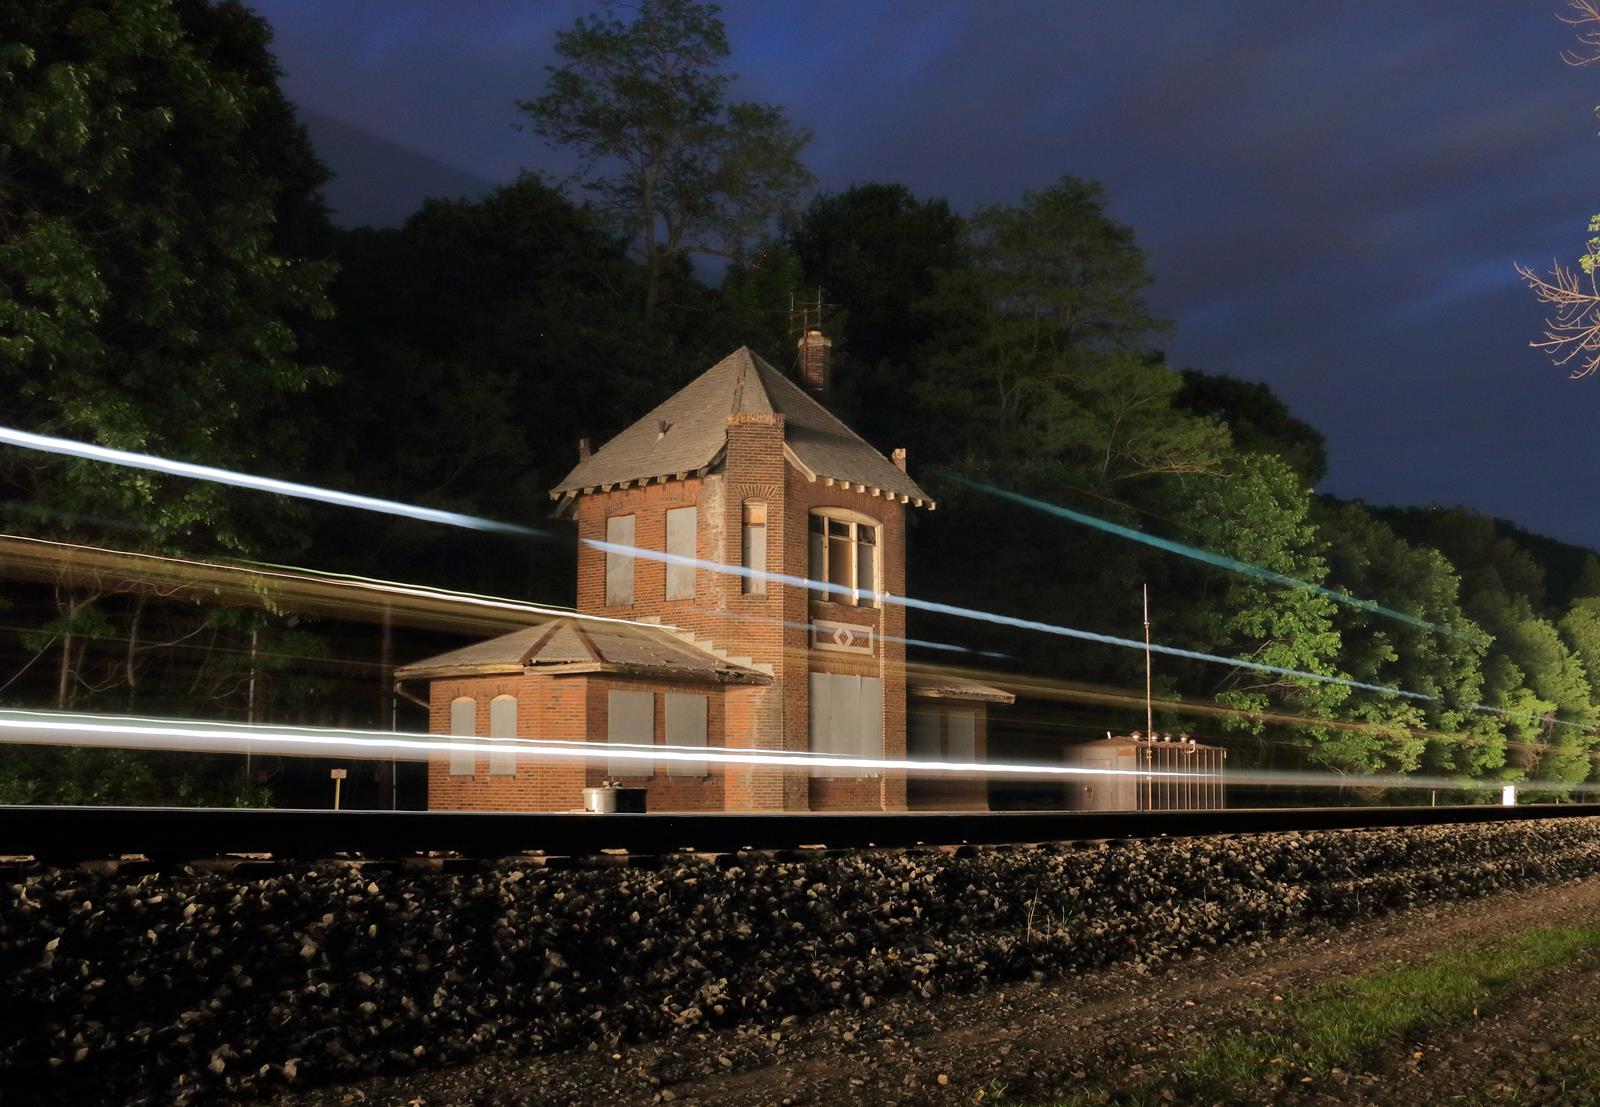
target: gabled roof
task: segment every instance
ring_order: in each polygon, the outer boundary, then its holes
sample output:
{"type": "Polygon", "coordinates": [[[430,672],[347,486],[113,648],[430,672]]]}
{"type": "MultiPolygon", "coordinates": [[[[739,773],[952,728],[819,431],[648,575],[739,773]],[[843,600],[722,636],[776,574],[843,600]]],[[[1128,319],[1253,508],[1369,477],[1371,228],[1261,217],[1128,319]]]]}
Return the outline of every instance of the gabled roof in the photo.
{"type": "Polygon", "coordinates": [[[776,413],[785,417],[785,444],[808,478],[860,486],[908,502],[933,507],[931,499],[906,473],[861,438],[790,379],[747,348],[742,346],[583,460],[551,492],[552,498],[658,479],[680,478],[703,471],[718,461],[726,447],[728,416],[740,413],[776,413]]]}
{"type": "Polygon", "coordinates": [[[737,664],[688,642],[663,627],[619,621],[565,618],[526,628],[395,669],[396,680],[455,676],[534,673],[614,673],[703,682],[767,684],[772,678],[758,670],[737,664]]]}

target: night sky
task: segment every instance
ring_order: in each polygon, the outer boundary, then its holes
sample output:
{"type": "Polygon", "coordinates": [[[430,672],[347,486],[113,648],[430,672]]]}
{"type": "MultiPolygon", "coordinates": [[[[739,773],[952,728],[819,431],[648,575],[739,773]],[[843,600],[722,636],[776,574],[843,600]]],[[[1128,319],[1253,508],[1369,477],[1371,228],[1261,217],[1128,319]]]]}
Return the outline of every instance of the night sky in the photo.
{"type": "MultiPolygon", "coordinates": [[[[1514,4],[1441,2],[1061,4],[1060,0],[818,0],[802,4],[750,0],[725,5],[739,96],[779,103],[817,135],[805,159],[827,189],[891,180],[969,211],[1070,173],[1106,183],[1113,216],[1134,226],[1157,274],[1153,305],[1176,325],[1166,347],[1172,364],[1265,381],[1329,438],[1330,473],[1321,490],[1383,504],[1462,503],[1564,539],[1600,547],[1592,412],[1600,405],[1600,380],[1573,382],[1528,345],[1543,316],[1511,265],[1573,259],[1600,200],[1591,182],[1600,147],[1600,68],[1568,68],[1557,57],[1573,36],[1556,18],[1561,0],[1514,4]]],[[[560,175],[567,167],[517,124],[511,101],[539,94],[555,33],[595,5],[577,0],[260,2],[254,5],[274,23],[286,87],[338,178],[327,193],[341,223],[397,224],[424,196],[475,194],[526,169],[560,175]]]]}

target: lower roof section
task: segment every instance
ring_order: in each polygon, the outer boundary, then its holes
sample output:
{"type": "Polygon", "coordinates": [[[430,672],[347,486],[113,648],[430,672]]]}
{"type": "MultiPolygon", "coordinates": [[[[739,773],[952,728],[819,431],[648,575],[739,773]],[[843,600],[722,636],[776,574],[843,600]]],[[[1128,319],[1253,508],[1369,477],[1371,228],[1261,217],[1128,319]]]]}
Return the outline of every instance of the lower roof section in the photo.
{"type": "Polygon", "coordinates": [[[628,621],[566,617],[529,627],[395,669],[396,680],[506,674],[550,674],[607,673],[706,683],[770,684],[771,677],[757,669],[736,663],[686,641],[665,627],[628,621]]]}

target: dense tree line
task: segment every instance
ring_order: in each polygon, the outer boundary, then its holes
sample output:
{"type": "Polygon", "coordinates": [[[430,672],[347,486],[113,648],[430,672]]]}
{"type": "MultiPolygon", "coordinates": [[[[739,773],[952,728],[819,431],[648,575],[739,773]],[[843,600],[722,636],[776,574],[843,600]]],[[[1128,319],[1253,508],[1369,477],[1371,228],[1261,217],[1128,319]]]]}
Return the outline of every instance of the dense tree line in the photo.
{"type": "MultiPolygon", "coordinates": [[[[908,562],[913,595],[1136,639],[1148,584],[1159,642],[1329,679],[1163,657],[1155,678],[1161,699],[1228,708],[1220,717],[1163,709],[1158,725],[1230,742],[1238,756],[1276,767],[1531,782],[1556,793],[1590,777],[1600,718],[1600,559],[1462,509],[1383,510],[1314,494],[1328,463],[1324,441],[1263,385],[1165,363],[1168,327],[1146,302],[1152,274],[1133,230],[1111,219],[1101,186],[1070,176],[966,216],[899,183],[863,183],[794,205],[805,135],[772,106],[724,104],[726,42],[713,5],[651,0],[633,23],[586,19],[562,41],[567,65],[526,108],[545,136],[584,148],[594,174],[617,158],[639,171],[564,185],[530,174],[479,198],[429,200],[398,229],[335,228],[318,197],[327,174],[280,91],[266,24],[238,3],[201,0],[53,0],[0,11],[0,402],[3,424],[546,527],[548,540],[495,538],[298,504],[140,472],[0,450],[0,507],[7,532],[190,555],[235,556],[566,603],[572,591],[572,535],[545,520],[548,488],[573,464],[579,436],[601,441],[741,343],[782,367],[793,363],[790,300],[825,289],[835,353],[833,408],[881,450],[901,446],[942,507],[915,519],[908,562]],[[614,134],[617,108],[591,86],[621,58],[658,49],[662,33],[690,43],[676,62],[703,79],[688,105],[666,98],[683,76],[618,92],[647,98],[657,132],[703,143],[727,164],[672,162],[665,185],[614,134]],[[1321,587],[1297,588],[1168,553],[1047,512],[1052,504],[1321,587]],[[690,264],[695,249],[727,256],[715,280],[690,264]]],[[[36,581],[7,584],[1,702],[93,710],[387,726],[384,664],[432,652],[436,639],[271,609],[178,602],[146,590],[36,581]]],[[[123,755],[4,751],[0,800],[261,799],[234,766],[123,755]]],[[[1139,654],[976,622],[917,617],[916,635],[1004,656],[995,666],[1087,684],[1143,688],[1139,654]]],[[[1057,706],[1046,722],[1086,730],[1137,726],[1135,714],[1057,706]]]]}

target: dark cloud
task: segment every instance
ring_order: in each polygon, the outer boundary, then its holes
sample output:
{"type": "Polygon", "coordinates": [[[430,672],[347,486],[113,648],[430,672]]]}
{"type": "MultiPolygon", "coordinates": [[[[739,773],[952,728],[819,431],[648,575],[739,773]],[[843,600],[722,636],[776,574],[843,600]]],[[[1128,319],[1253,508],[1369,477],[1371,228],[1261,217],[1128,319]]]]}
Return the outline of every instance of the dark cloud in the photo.
{"type": "MultiPolygon", "coordinates": [[[[780,103],[817,133],[808,159],[827,187],[891,179],[964,208],[1009,200],[1066,172],[1104,181],[1116,216],[1135,226],[1158,275],[1155,306],[1178,323],[1168,349],[1172,362],[1267,381],[1330,438],[1329,491],[1379,502],[1462,502],[1559,536],[1600,547],[1600,518],[1582,508],[1593,495],[1591,413],[1600,403],[1600,382],[1572,383],[1527,346],[1542,316],[1515,278],[1512,262],[1572,257],[1599,198],[1590,197],[1600,71],[1563,67],[1557,55],[1571,36],[1549,5],[1359,2],[1333,7],[1254,0],[1228,4],[1062,4],[1057,0],[889,0],[868,4],[823,0],[802,6],[752,0],[726,6],[741,95],[780,103]]],[[[309,4],[275,0],[258,5],[275,26],[290,95],[326,120],[314,129],[339,179],[345,218],[388,221],[425,195],[533,170],[567,170],[516,124],[512,100],[538,94],[556,31],[593,6],[580,0],[309,4]],[[399,168],[398,149],[416,154],[412,169],[399,168]]]]}

